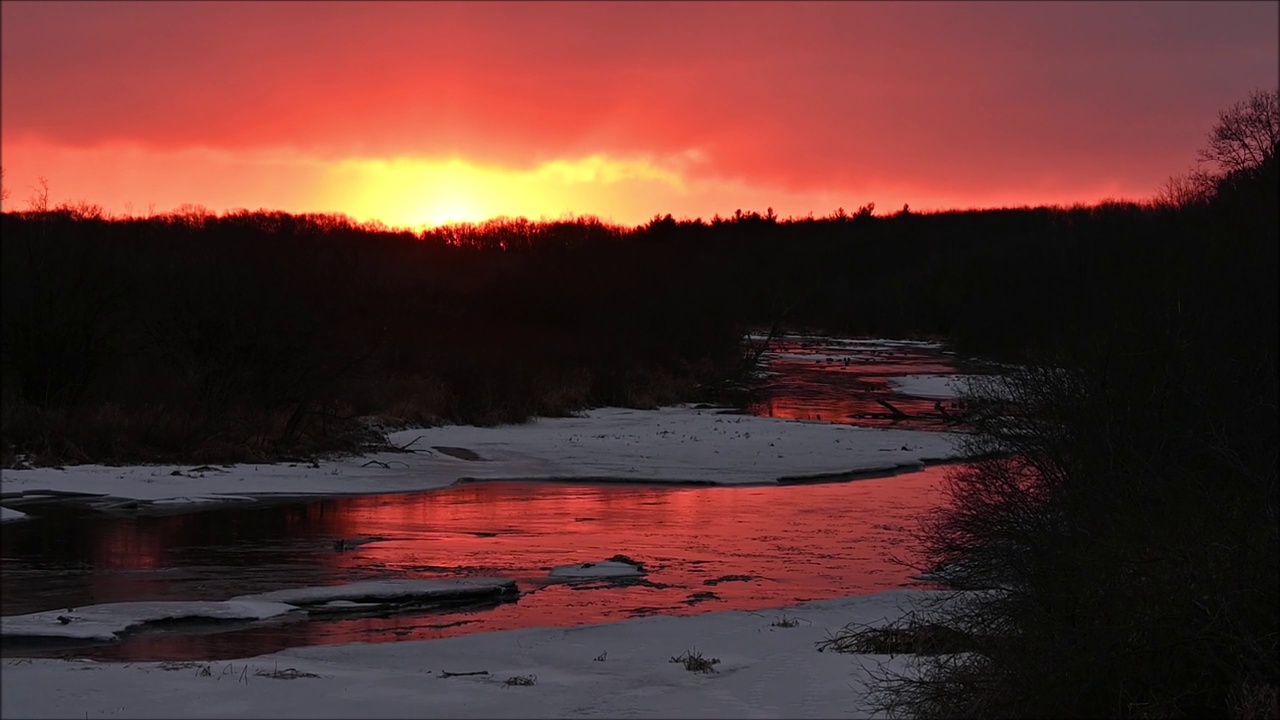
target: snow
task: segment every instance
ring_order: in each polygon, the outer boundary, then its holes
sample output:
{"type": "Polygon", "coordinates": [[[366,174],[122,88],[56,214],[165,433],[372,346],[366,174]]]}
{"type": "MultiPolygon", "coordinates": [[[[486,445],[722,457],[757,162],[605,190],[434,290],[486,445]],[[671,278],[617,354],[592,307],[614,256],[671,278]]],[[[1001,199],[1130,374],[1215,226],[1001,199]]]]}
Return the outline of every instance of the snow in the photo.
{"type": "Polygon", "coordinates": [[[0,618],[0,635],[8,637],[56,637],[101,640],[112,640],[131,628],[158,621],[181,619],[244,620],[262,620],[296,610],[295,605],[250,599],[233,599],[226,601],[147,601],[110,603],[71,609],[60,609],[0,618]]]}
{"type": "MultiPolygon", "coordinates": [[[[474,479],[512,479],[523,478],[728,484],[771,484],[781,481],[916,466],[925,460],[953,457],[956,453],[950,434],[867,428],[726,414],[680,407],[655,410],[604,409],[589,412],[582,417],[546,420],[523,426],[491,428],[449,426],[432,430],[431,443],[467,447],[484,459],[470,462],[464,476],[474,479]]],[[[410,430],[392,434],[392,442],[409,441],[422,432],[410,430]]]]}
{"type": "Polygon", "coordinates": [[[900,392],[904,394],[916,397],[932,399],[953,399],[959,396],[970,376],[962,375],[905,375],[886,378],[888,382],[900,392]]]}
{"type": "Polygon", "coordinates": [[[728,611],[677,617],[656,616],[574,628],[542,628],[468,635],[438,640],[300,647],[253,658],[203,663],[102,663],[80,660],[8,659],[0,678],[0,716],[12,717],[218,718],[223,717],[489,717],[865,717],[871,711],[865,691],[869,673],[883,667],[905,669],[911,658],[817,652],[815,645],[851,622],[876,624],[902,616],[915,602],[937,594],[916,590],[901,590],[869,596],[831,600],[765,612],[728,611]],[[691,672],[670,660],[690,650],[720,661],[710,673],[691,672]],[[517,676],[531,679],[533,685],[506,684],[517,676]],[[779,627],[782,618],[797,620],[795,627],[779,627]],[[488,672],[446,677],[442,674],[488,672]]]}
{"type": "Polygon", "coordinates": [[[0,523],[2,523],[23,520],[29,517],[26,513],[6,507],[0,506],[0,523]]]}
{"type": "Polygon", "coordinates": [[[636,577],[646,574],[642,566],[637,563],[611,560],[554,567],[549,573],[552,578],[567,579],[584,579],[636,577]]]}
{"type": "Polygon", "coordinates": [[[390,441],[408,452],[379,452],[363,456],[307,463],[198,467],[167,465],[113,467],[97,465],[5,470],[0,477],[0,496],[10,502],[52,494],[83,494],[91,504],[107,510],[133,510],[144,504],[189,504],[269,498],[409,492],[436,489],[464,479],[678,482],[735,485],[768,484],[806,479],[838,479],[859,473],[918,468],[925,461],[955,458],[958,453],[948,433],[883,429],[727,414],[719,411],[680,406],[653,410],[607,408],[588,411],[577,417],[539,419],[527,424],[495,427],[449,426],[398,431],[389,435],[390,441]],[[469,450],[477,459],[458,457],[458,449],[469,450]]]}
{"type": "Polygon", "coordinates": [[[293,606],[331,604],[340,601],[345,601],[362,605],[398,601],[483,597],[516,593],[516,584],[514,580],[503,578],[470,577],[451,579],[403,579],[362,581],[331,586],[317,586],[286,589],[251,595],[236,596],[232,601],[247,602],[287,603],[293,606]]]}

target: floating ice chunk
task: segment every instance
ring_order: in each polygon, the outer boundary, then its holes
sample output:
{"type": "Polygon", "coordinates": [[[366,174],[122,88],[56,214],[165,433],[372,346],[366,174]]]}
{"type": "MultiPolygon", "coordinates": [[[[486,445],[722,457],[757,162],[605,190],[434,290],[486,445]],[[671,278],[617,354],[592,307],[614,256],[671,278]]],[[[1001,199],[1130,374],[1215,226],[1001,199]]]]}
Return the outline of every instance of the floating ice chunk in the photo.
{"type": "Polygon", "coordinates": [[[227,601],[146,601],[109,603],[70,609],[52,610],[0,618],[0,635],[8,637],[56,637],[103,640],[113,640],[129,629],[144,624],[168,620],[189,619],[232,620],[262,620],[296,610],[295,606],[286,603],[231,599],[227,601]]]}
{"type": "Polygon", "coordinates": [[[551,578],[568,579],[588,579],[634,577],[644,575],[645,571],[642,564],[623,556],[616,556],[607,560],[555,567],[550,572],[551,578]]]}
{"type": "Polygon", "coordinates": [[[29,517],[26,513],[6,507],[0,506],[0,522],[9,522],[23,520],[29,517]]]}

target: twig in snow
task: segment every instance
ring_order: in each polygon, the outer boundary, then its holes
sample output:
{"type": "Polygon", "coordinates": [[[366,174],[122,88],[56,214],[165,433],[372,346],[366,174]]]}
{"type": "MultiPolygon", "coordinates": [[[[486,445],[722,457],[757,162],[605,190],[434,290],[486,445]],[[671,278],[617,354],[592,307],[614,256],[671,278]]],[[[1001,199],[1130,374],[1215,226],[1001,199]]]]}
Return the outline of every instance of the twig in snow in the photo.
{"type": "Polygon", "coordinates": [[[420,435],[407,443],[403,445],[399,446],[392,446],[397,450],[403,452],[411,452],[408,448],[419,440],[426,436],[424,435],[420,435]]]}
{"type": "MultiPolygon", "coordinates": [[[[390,469],[390,462],[386,462],[377,460],[369,460],[360,467],[368,467],[371,465],[375,464],[385,469],[390,469]]],[[[402,465],[407,469],[409,464],[398,461],[390,461],[393,462],[397,462],[402,465]]]]}
{"type": "Polygon", "coordinates": [[[277,663],[273,670],[269,672],[264,670],[257,670],[254,675],[276,679],[320,678],[320,676],[316,674],[297,670],[296,668],[288,668],[280,670],[277,663]]]}
{"type": "Polygon", "coordinates": [[[444,678],[462,676],[490,675],[489,671],[485,670],[466,672],[450,672],[442,670],[441,669],[439,677],[444,678]]]}

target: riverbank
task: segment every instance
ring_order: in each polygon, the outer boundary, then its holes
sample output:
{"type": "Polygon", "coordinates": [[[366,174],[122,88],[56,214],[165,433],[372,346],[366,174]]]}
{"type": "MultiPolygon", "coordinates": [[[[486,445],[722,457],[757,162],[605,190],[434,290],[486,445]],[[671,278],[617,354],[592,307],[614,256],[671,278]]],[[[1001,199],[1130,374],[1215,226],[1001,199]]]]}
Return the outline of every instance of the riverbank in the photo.
{"type": "Polygon", "coordinates": [[[850,622],[879,624],[902,616],[914,602],[935,594],[927,591],[901,590],[860,597],[842,598],[759,612],[729,611],[682,617],[657,616],[572,628],[544,628],[476,634],[439,640],[305,647],[234,661],[175,663],[101,663],[78,660],[9,659],[0,675],[0,713],[5,717],[213,718],[221,717],[560,717],[598,715],[608,717],[823,717],[868,716],[871,707],[865,694],[870,672],[882,667],[905,667],[910,656],[850,655],[817,651],[817,644],[850,622]],[[706,663],[673,662],[673,658],[701,657],[706,663]]]}

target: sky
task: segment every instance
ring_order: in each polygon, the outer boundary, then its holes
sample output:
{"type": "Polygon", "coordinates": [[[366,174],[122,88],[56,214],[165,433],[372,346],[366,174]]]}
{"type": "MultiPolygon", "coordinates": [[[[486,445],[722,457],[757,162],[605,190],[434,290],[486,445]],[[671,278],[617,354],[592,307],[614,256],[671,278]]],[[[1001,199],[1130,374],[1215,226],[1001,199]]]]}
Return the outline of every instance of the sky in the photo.
{"type": "Polygon", "coordinates": [[[148,214],[196,204],[216,212],[239,208],[338,213],[407,227],[508,216],[543,218],[590,215],[626,226],[660,215],[703,219],[771,208],[781,217],[822,216],[874,202],[879,211],[1086,203],[1151,197],[1169,176],[1188,170],[1220,111],[1259,89],[1280,85],[1280,2],[833,2],[43,2],[7,0],[0,4],[0,155],[9,210],[27,209],[43,177],[53,203],[87,201],[119,214],[148,214]]]}

